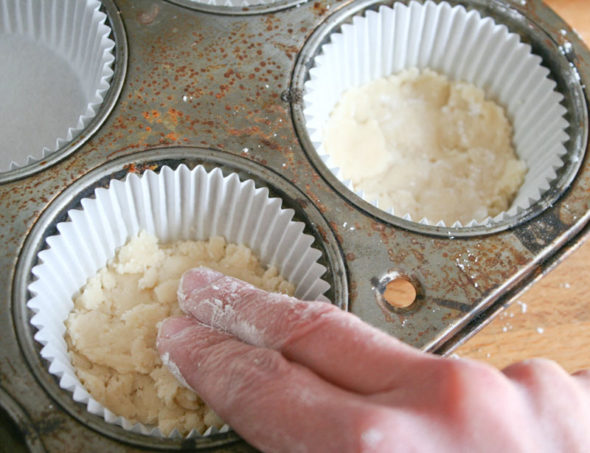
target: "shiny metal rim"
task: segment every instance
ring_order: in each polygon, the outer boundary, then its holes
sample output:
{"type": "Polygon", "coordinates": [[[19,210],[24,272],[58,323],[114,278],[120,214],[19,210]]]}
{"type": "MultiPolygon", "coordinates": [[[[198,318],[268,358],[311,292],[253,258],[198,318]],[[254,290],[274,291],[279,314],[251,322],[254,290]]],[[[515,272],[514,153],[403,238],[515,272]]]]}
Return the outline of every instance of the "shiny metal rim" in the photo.
{"type": "Polygon", "coordinates": [[[262,14],[274,12],[289,8],[306,2],[308,0],[280,0],[265,4],[252,5],[247,7],[211,5],[203,2],[188,0],[167,0],[168,2],[190,9],[203,12],[222,15],[235,15],[237,16],[262,14]]]}

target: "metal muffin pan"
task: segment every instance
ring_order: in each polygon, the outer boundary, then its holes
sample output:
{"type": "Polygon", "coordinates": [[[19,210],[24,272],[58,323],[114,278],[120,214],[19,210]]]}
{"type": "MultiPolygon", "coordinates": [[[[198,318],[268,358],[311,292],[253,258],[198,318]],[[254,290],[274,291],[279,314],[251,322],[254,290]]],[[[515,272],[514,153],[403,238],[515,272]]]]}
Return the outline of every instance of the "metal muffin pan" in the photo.
{"type": "MultiPolygon", "coordinates": [[[[40,172],[0,184],[0,233],[2,237],[0,292],[2,296],[0,385],[27,416],[15,419],[25,433],[33,433],[47,451],[139,451],[146,448],[165,450],[199,447],[231,451],[252,451],[233,434],[215,435],[203,441],[158,439],[129,433],[90,414],[56,383],[39,356],[25,303],[29,271],[39,250],[67,209],[114,176],[120,179],[127,171],[141,171],[148,166],[206,163],[241,172],[271,188],[298,212],[315,238],[321,238],[331,272],[332,298],[359,317],[408,343],[425,350],[446,353],[478,329],[574,246],[588,227],[589,211],[590,171],[587,157],[583,158],[587,144],[587,84],[590,79],[590,52],[571,28],[539,1],[490,3],[478,0],[460,2],[504,21],[514,31],[533,30],[533,48],[543,56],[563,94],[578,93],[566,101],[575,138],[571,143],[571,164],[580,167],[554,189],[558,191],[539,210],[500,231],[474,231],[460,238],[453,229],[432,231],[379,215],[328,180],[306,146],[298,118],[301,83],[319,37],[355,12],[379,3],[319,1],[264,14],[217,14],[193,10],[165,1],[117,0],[103,3],[111,21],[121,19],[125,30],[116,40],[118,58],[129,55],[120,95],[107,118],[75,152],[54,161],[40,172]],[[417,301],[407,309],[394,309],[383,303],[381,293],[385,284],[395,272],[406,276],[417,285],[417,301]]],[[[6,409],[8,399],[0,398],[0,405],[6,409]]]]}

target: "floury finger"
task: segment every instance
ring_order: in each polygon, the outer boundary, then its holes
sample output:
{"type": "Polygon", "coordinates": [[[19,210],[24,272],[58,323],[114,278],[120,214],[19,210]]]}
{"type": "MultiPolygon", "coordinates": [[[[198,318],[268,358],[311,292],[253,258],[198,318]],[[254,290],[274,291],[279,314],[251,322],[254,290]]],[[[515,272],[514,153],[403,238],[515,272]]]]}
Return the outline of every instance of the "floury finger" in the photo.
{"type": "Polygon", "coordinates": [[[363,443],[369,442],[371,447],[385,446],[391,439],[380,432],[375,437],[375,423],[390,420],[394,416],[383,408],[326,382],[304,367],[288,361],[277,351],[252,346],[234,339],[223,333],[186,317],[168,319],[161,325],[158,340],[158,350],[174,374],[180,373],[185,381],[237,432],[262,451],[275,452],[287,451],[326,452],[368,451],[363,443]]]}
{"type": "Polygon", "coordinates": [[[371,393],[388,390],[404,384],[408,377],[407,369],[417,369],[437,358],[422,354],[382,332],[364,323],[355,316],[327,303],[302,301],[280,294],[270,294],[241,281],[205,268],[196,268],[185,273],[179,286],[179,302],[183,310],[203,323],[229,333],[250,344],[278,350],[288,359],[305,366],[334,384],[359,393],[371,393]]]}

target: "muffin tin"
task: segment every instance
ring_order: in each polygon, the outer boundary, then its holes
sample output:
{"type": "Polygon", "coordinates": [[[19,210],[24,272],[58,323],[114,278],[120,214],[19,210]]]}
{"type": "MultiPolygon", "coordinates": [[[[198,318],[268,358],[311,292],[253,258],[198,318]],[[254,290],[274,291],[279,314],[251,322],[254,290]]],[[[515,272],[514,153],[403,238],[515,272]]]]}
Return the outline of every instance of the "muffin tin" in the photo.
{"type": "Polygon", "coordinates": [[[2,251],[0,258],[4,272],[0,280],[4,316],[0,318],[1,382],[0,405],[27,435],[29,449],[84,451],[137,451],[143,449],[215,448],[221,451],[252,451],[232,431],[196,439],[163,439],[128,431],[91,414],[57,384],[40,355],[26,303],[31,296],[26,289],[34,278],[31,271],[47,237],[53,235],[69,209],[80,207],[80,201],[124,175],[180,165],[214,167],[254,180],[293,209],[323,254],[321,263],[328,268],[329,297],[364,320],[421,349],[445,354],[483,325],[574,246],[586,229],[589,218],[590,169],[586,157],[588,122],[586,85],[590,79],[590,53],[572,29],[540,2],[470,0],[458,2],[504,24],[541,56],[564,99],[569,124],[566,163],[539,204],[503,225],[450,228],[412,222],[380,212],[333,179],[308,142],[302,112],[303,90],[315,54],[331,33],[357,13],[393,3],[313,1],[293,5],[276,3],[271,11],[253,7],[217,6],[214,10],[189,1],[104,0],[103,5],[115,44],[115,74],[102,119],[83,132],[87,140],[45,162],[34,174],[22,173],[0,184],[2,251]],[[394,309],[382,300],[385,287],[394,275],[402,275],[415,285],[417,300],[407,308],[394,309]]]}

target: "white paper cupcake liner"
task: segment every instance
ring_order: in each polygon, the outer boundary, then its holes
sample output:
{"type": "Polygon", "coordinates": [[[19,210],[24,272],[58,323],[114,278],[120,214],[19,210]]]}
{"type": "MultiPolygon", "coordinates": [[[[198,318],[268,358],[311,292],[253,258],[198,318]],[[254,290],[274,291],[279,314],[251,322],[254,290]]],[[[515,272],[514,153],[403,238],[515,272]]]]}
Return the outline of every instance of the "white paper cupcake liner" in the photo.
{"type": "MultiPolygon", "coordinates": [[[[378,11],[369,10],[362,16],[355,16],[350,24],[344,24],[339,32],[332,33],[328,42],[322,46],[305,84],[303,101],[306,126],[311,140],[318,154],[331,172],[347,187],[363,199],[363,192],[355,190],[350,181],[343,179],[339,170],[323,146],[323,131],[330,114],[345,90],[410,68],[431,69],[446,75],[452,80],[465,81],[483,89],[488,97],[504,107],[513,126],[513,144],[519,158],[525,161],[528,170],[523,184],[508,210],[479,222],[474,220],[464,225],[456,221],[452,227],[484,225],[505,220],[523,211],[540,199],[556,176],[556,170],[563,165],[562,157],[566,152],[568,122],[564,117],[566,109],[560,104],[564,97],[555,90],[556,84],[548,78],[549,70],[541,65],[542,59],[531,53],[531,47],[521,42],[520,37],[488,17],[483,17],[476,11],[468,11],[462,6],[453,7],[445,1],[437,4],[429,0],[423,4],[413,1],[406,5],[397,2],[393,7],[381,6],[378,11]]],[[[436,219],[413,219],[407,214],[387,210],[390,214],[427,224],[446,225],[436,219]]],[[[375,206],[379,207],[376,201],[366,199],[375,206]]]]}
{"type": "MultiPolygon", "coordinates": [[[[310,300],[326,300],[322,295],[331,286],[321,278],[327,269],[318,263],[321,253],[312,247],[313,237],[303,233],[304,224],[292,220],[295,211],[281,208],[281,199],[269,197],[268,188],[257,188],[252,180],[241,181],[237,174],[223,175],[219,168],[208,173],[201,165],[191,170],[182,164],[175,170],[165,167],[157,174],[150,170],[140,175],[130,173],[124,181],[112,180],[107,188],[97,188],[93,197],[80,200],[82,208],[68,211],[69,220],[57,225],[58,234],[47,238],[48,248],[39,253],[39,263],[31,270],[36,279],[29,287],[32,297],[27,305],[34,313],[30,323],[38,329],[34,339],[43,345],[40,356],[49,361],[49,372],[59,378],[60,387],[73,393],[74,400],[86,405],[88,411],[133,432],[155,436],[163,436],[159,429],[130,421],[113,413],[94,400],[81,384],[70,361],[65,338],[65,321],[73,307],[73,297],[90,278],[113,258],[117,249],[143,230],[154,235],[164,243],[177,240],[203,240],[213,236],[222,236],[230,243],[244,244],[253,250],[264,265],[277,267],[283,277],[295,285],[295,297],[310,300]]],[[[210,427],[204,435],[227,431],[229,427],[225,426],[220,430],[210,427]]],[[[188,437],[200,437],[199,433],[193,430],[188,437]]],[[[175,429],[168,437],[180,437],[175,429]]]]}
{"type": "Polygon", "coordinates": [[[88,124],[96,114],[108,89],[113,72],[112,68],[114,43],[109,37],[111,30],[105,23],[106,15],[99,10],[101,3],[97,0],[0,0],[0,99],[0,115],[3,119],[0,130],[3,140],[0,150],[0,172],[6,172],[41,160],[73,140],[88,124]]]}

